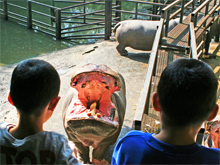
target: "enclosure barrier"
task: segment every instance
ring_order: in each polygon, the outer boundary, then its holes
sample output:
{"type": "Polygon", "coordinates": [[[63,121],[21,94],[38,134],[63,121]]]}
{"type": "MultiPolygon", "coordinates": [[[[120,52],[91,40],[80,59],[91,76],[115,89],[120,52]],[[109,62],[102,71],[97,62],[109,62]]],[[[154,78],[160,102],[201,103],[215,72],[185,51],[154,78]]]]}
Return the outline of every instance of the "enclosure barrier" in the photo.
{"type": "MultiPolygon", "coordinates": [[[[183,20],[184,8],[184,1],[186,0],[177,0],[175,1],[169,5],[162,9],[162,13],[161,17],[165,19],[165,37],[167,37],[169,26],[170,14],[170,10],[175,6],[181,2],[181,7],[180,14],[181,12],[180,17],[180,22],[181,24],[183,20]]],[[[176,14],[177,16],[177,13],[176,14]]]]}
{"type": "MultiPolygon", "coordinates": [[[[207,0],[198,8],[194,11],[192,12],[191,17],[191,22],[193,22],[193,24],[190,24],[190,26],[194,26],[195,35],[196,43],[197,43],[196,48],[198,55],[198,59],[201,55],[206,54],[208,54],[209,44],[211,41],[211,37],[212,39],[214,35],[217,42],[219,39],[219,30],[218,25],[219,13],[218,15],[220,8],[219,10],[219,5],[216,4],[216,1],[214,1],[215,6],[208,12],[209,4],[212,1],[208,0],[207,0]],[[205,15],[203,19],[201,19],[201,21],[197,23],[197,18],[198,14],[203,8],[207,8],[205,10],[205,15]],[[209,28],[212,24],[212,29],[210,30],[214,31],[214,32],[211,36],[209,28]],[[211,17],[212,16],[213,16],[216,15],[215,17],[211,17]],[[205,48],[205,54],[204,51],[203,51],[205,48]],[[196,19],[196,24],[195,22],[196,19]],[[215,21],[214,19],[215,18],[215,21]]],[[[193,28],[191,27],[190,27],[190,30],[193,28]]],[[[191,35],[188,36],[191,37],[191,35]]],[[[191,43],[190,41],[189,43],[191,43]]]]}
{"type": "MultiPolygon", "coordinates": [[[[26,6],[21,6],[7,2],[7,0],[2,0],[2,9],[0,9],[2,15],[5,20],[11,18],[16,20],[31,29],[37,30],[50,35],[60,40],[61,39],[75,40],[80,39],[109,39],[111,35],[111,28],[119,21],[123,20],[122,15],[124,14],[133,15],[136,20],[139,16],[143,16],[153,20],[160,19],[161,17],[162,8],[167,7],[164,0],[154,0],[151,2],[146,1],[126,0],[93,0],[89,1],[83,0],[79,1],[61,0],[54,0],[52,5],[45,4],[34,0],[28,0],[26,6]],[[96,5],[103,6],[102,9],[95,11],[86,11],[86,5],[92,5],[90,4],[96,5]],[[21,10],[28,11],[23,15],[19,14],[8,11],[8,5],[21,10]],[[133,11],[122,10],[124,3],[134,4],[135,8],[133,11]],[[139,11],[141,5],[147,5],[153,13],[146,13],[142,11],[139,11]],[[38,19],[36,19],[35,14],[51,21],[47,22],[44,22],[38,19]],[[51,12],[48,13],[37,11],[42,8],[45,8],[51,12]],[[59,4],[67,3],[66,7],[56,7],[55,4],[59,4]],[[77,11],[80,6],[84,10],[77,11]],[[36,6],[38,6],[37,10],[32,9],[36,6]],[[96,33],[92,33],[91,31],[96,31],[96,33]],[[79,34],[83,32],[87,34],[79,34]]],[[[183,7],[176,4],[172,6],[172,10],[175,7],[179,9],[171,16],[174,17],[180,12],[183,7]]],[[[191,8],[190,6],[191,2],[187,4],[183,8],[191,8]]]]}
{"type": "Polygon", "coordinates": [[[152,81],[152,77],[155,76],[157,59],[157,56],[159,45],[162,35],[164,20],[165,19],[161,18],[160,21],[158,30],[157,30],[153,45],[152,50],[150,57],[149,62],[147,73],[144,83],[144,86],[141,95],[140,101],[138,101],[142,104],[138,104],[138,105],[134,119],[134,124],[133,126],[135,130],[141,130],[141,124],[142,118],[144,113],[148,113],[149,106],[150,100],[150,93],[152,81]]]}

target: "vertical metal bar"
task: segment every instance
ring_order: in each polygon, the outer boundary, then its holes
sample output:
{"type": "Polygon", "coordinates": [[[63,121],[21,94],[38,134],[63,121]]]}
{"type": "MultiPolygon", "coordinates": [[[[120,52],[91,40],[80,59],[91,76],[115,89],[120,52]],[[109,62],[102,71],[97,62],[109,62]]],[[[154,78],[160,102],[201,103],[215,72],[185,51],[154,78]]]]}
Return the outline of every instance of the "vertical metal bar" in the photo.
{"type": "MultiPolygon", "coordinates": [[[[52,16],[56,17],[55,16],[55,13],[54,8],[50,8],[51,17],[52,16]]],[[[56,21],[52,18],[50,19],[51,21],[51,26],[53,26],[53,22],[54,22],[56,21]]],[[[54,6],[54,0],[52,0],[52,6],[54,6]]]]}
{"type": "Polygon", "coordinates": [[[60,40],[61,38],[61,9],[57,8],[59,9],[56,9],[56,39],[60,40]]]}
{"type": "Polygon", "coordinates": [[[192,8],[191,12],[193,12],[195,7],[195,0],[193,0],[192,4],[192,8]]]}
{"type": "Polygon", "coordinates": [[[111,35],[111,31],[112,17],[112,0],[105,0],[105,40],[109,40],[111,35]]]}
{"type": "Polygon", "coordinates": [[[8,20],[8,11],[7,4],[7,0],[3,0],[3,18],[6,20],[8,20]]]}
{"type": "MultiPolygon", "coordinates": [[[[86,15],[84,15],[84,19],[84,24],[86,24],[86,15]]],[[[84,4],[84,14],[86,13],[86,8],[84,4]]],[[[82,1],[85,3],[86,1],[87,0],[82,1]]]]}
{"type": "Polygon", "coordinates": [[[27,27],[28,29],[32,29],[32,15],[31,2],[28,0],[27,3],[27,27]]]}
{"type": "Polygon", "coordinates": [[[217,0],[214,0],[214,6],[215,6],[217,2],[215,1],[217,0]]]}
{"type": "Polygon", "coordinates": [[[182,23],[184,14],[184,10],[185,0],[182,0],[182,1],[181,5],[182,3],[181,8],[181,12],[180,19],[180,23],[182,23]]]}
{"type": "Polygon", "coordinates": [[[136,2],[135,15],[135,19],[137,19],[138,7],[138,2],[136,2]]]}
{"type": "Polygon", "coordinates": [[[170,10],[168,10],[167,13],[166,18],[165,31],[165,36],[166,38],[168,34],[169,24],[170,10]]]}
{"type": "MultiPolygon", "coordinates": [[[[153,13],[155,16],[156,12],[156,5],[153,5],[153,13]]],[[[154,19],[156,18],[152,17],[151,16],[152,20],[156,20],[154,19]]],[[[157,0],[153,0],[154,4],[157,0]]]]}
{"type": "MultiPolygon", "coordinates": [[[[209,3],[207,3],[205,10],[205,17],[208,13],[209,7],[209,3]]],[[[208,21],[205,21],[203,25],[206,26],[206,22],[208,21]]]]}
{"type": "MultiPolygon", "coordinates": [[[[220,35],[219,37],[220,33],[220,20],[219,15],[217,19],[216,21],[216,25],[215,28],[216,26],[215,33],[215,42],[219,42],[219,39],[220,35]]],[[[217,13],[219,14],[219,12],[217,13]]]]}
{"type": "MultiPolygon", "coordinates": [[[[119,5],[119,8],[118,6],[117,10],[121,10],[121,0],[116,0],[116,6],[119,5]]],[[[118,21],[121,21],[121,12],[117,12],[115,13],[116,17],[120,17],[116,20],[118,21]]]]}
{"type": "MultiPolygon", "coordinates": [[[[160,6],[160,11],[159,15],[163,14],[162,13],[162,8],[164,7],[160,6]]],[[[160,0],[160,3],[164,4],[164,0],[160,0]]]]}

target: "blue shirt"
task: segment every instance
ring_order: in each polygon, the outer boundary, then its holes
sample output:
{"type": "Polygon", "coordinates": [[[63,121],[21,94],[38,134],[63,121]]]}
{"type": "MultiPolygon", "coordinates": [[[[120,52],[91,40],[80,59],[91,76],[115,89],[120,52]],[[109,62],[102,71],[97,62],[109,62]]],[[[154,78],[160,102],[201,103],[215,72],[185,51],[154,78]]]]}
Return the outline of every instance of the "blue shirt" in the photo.
{"type": "Polygon", "coordinates": [[[220,165],[220,149],[214,148],[209,148],[199,145],[196,143],[186,146],[176,146],[162,142],[153,137],[152,134],[141,132],[143,131],[131,131],[124,137],[119,141],[115,147],[112,158],[112,165],[133,164],[213,164],[220,165]]]}

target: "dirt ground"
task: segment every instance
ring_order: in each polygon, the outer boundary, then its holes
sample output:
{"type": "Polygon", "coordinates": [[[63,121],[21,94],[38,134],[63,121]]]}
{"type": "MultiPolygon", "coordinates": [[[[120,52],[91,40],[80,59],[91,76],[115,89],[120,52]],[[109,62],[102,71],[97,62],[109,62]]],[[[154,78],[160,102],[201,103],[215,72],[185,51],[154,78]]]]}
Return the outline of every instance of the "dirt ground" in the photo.
{"type": "MultiPolygon", "coordinates": [[[[116,41],[101,41],[94,44],[85,45],[81,45],[43,55],[35,58],[41,59],[49,62],[56,68],[60,75],[61,81],[61,88],[60,93],[61,99],[54,113],[50,119],[44,124],[44,129],[50,131],[55,131],[60,133],[66,135],[63,126],[61,109],[63,100],[67,91],[70,87],[69,84],[72,73],[78,68],[88,63],[100,64],[104,64],[108,66],[114,70],[118,72],[124,77],[126,85],[126,90],[127,104],[125,118],[123,127],[121,133],[120,137],[124,136],[131,129],[136,107],[138,103],[139,96],[141,91],[147,70],[148,63],[150,52],[136,51],[137,50],[127,49],[129,52],[129,56],[124,57],[119,54],[116,49],[116,41]]],[[[17,115],[16,109],[7,101],[7,96],[10,86],[10,78],[13,70],[16,64],[13,65],[0,67],[0,89],[1,93],[0,98],[0,122],[4,121],[16,124],[18,120],[17,115]]],[[[110,161],[111,157],[111,153],[114,146],[112,146],[107,153],[106,159],[110,161]]]]}
{"type": "MultiPolygon", "coordinates": [[[[52,64],[58,71],[60,75],[61,79],[61,88],[60,93],[61,99],[53,115],[44,125],[44,129],[50,131],[55,131],[65,135],[66,136],[63,126],[61,109],[63,100],[67,91],[70,87],[69,84],[72,73],[78,68],[88,63],[100,64],[104,64],[108,66],[114,70],[118,72],[124,77],[126,85],[126,96],[127,102],[125,118],[121,133],[119,138],[123,137],[128,131],[132,129],[133,120],[135,115],[135,111],[139,101],[139,97],[143,88],[143,84],[147,70],[150,52],[138,51],[131,49],[127,48],[129,55],[126,57],[120,55],[116,50],[116,41],[101,41],[94,44],[85,45],[81,45],[58,51],[42,55],[35,58],[45,60],[52,64]]],[[[10,80],[11,74],[16,64],[13,65],[0,67],[0,93],[1,91],[0,100],[0,122],[4,121],[16,124],[18,120],[17,115],[16,109],[7,101],[7,95],[9,90],[10,84],[10,80]]],[[[211,63],[213,69],[220,66],[220,54],[214,59],[205,59],[206,63],[211,63]]],[[[106,152],[105,159],[110,162],[112,153],[114,146],[111,146],[109,150],[106,152]]],[[[220,79],[220,70],[217,71],[219,81],[220,79]]],[[[220,104],[219,100],[217,104],[220,104]]]]}

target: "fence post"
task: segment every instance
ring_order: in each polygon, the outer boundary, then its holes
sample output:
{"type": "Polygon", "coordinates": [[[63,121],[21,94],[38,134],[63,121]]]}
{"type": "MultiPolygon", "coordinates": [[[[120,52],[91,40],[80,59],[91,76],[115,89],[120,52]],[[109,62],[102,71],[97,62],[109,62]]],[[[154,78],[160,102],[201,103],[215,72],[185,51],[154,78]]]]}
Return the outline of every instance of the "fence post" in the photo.
{"type": "MultiPolygon", "coordinates": [[[[86,23],[86,15],[83,16],[84,22],[85,25],[86,23]]],[[[85,4],[83,8],[84,14],[86,13],[86,9],[85,4]]],[[[86,3],[86,0],[84,0],[83,3],[86,3]]]]}
{"type": "Polygon", "coordinates": [[[109,40],[111,35],[111,31],[112,17],[112,0],[105,0],[105,40],[109,40]]]}
{"type": "Polygon", "coordinates": [[[3,0],[3,18],[6,20],[8,20],[8,13],[7,4],[7,0],[3,0]]]}
{"type": "Polygon", "coordinates": [[[181,23],[182,23],[184,14],[184,10],[185,0],[182,0],[181,9],[180,22],[181,23]]]}
{"type": "Polygon", "coordinates": [[[138,2],[134,4],[136,4],[135,11],[135,19],[137,19],[138,7],[138,3],[138,2]]]}
{"type": "MultiPolygon", "coordinates": [[[[120,17],[117,19],[118,22],[121,21],[121,12],[120,12],[117,11],[115,14],[116,17],[120,17]]],[[[118,10],[120,10],[121,11],[121,0],[116,0],[116,6],[120,5],[119,6],[117,9],[118,10]]]]}
{"type": "Polygon", "coordinates": [[[27,27],[28,29],[32,29],[32,15],[31,2],[28,0],[27,3],[27,27]]]}
{"type": "Polygon", "coordinates": [[[170,16],[170,10],[168,10],[167,13],[166,17],[165,30],[165,37],[167,37],[169,30],[169,24],[170,18],[169,20],[170,16]]]}
{"type": "Polygon", "coordinates": [[[61,9],[59,8],[57,9],[56,10],[56,14],[55,12],[56,18],[56,39],[60,40],[61,38],[61,9]]]}
{"type": "MultiPolygon", "coordinates": [[[[215,33],[215,42],[219,42],[220,32],[220,19],[218,16],[218,20],[216,21],[216,25],[215,28],[216,26],[215,33]]],[[[218,14],[219,14],[219,13],[218,12],[218,14]]]]}

